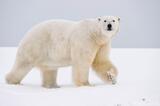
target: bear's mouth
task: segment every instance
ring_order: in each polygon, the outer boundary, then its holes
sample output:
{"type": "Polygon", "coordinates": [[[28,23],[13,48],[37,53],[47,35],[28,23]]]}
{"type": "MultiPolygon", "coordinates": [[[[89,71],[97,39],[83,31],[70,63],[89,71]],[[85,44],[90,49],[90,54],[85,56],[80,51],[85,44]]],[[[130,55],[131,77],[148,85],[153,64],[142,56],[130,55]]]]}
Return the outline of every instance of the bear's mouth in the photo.
{"type": "Polygon", "coordinates": [[[112,31],[112,29],[111,28],[107,28],[107,31],[112,31]]]}

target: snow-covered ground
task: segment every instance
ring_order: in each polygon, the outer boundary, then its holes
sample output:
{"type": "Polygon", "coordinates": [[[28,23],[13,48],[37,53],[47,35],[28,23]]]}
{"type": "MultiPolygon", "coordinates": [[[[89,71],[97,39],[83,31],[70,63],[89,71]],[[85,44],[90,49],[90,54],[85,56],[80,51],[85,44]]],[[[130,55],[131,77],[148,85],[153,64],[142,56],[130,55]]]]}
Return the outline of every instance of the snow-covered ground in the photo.
{"type": "Polygon", "coordinates": [[[112,49],[111,56],[112,61],[117,67],[119,71],[118,84],[114,85],[110,85],[104,84],[91,70],[90,78],[90,82],[96,86],[90,87],[75,87],[71,80],[71,67],[61,68],[59,72],[58,83],[61,87],[56,89],[48,89],[41,87],[41,80],[39,71],[36,69],[34,69],[26,76],[21,85],[10,85],[6,84],[4,78],[6,73],[10,71],[14,61],[16,52],[16,48],[10,47],[1,47],[0,50],[0,106],[160,106],[160,49],[112,49]]]}

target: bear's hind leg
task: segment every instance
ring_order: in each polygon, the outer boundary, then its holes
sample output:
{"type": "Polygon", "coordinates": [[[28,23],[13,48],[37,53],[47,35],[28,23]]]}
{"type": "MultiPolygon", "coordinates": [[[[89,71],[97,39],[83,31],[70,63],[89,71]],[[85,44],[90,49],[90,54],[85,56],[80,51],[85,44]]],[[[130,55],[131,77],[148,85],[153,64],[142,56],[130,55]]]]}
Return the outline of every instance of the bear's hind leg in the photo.
{"type": "Polygon", "coordinates": [[[12,72],[9,72],[6,76],[6,82],[9,84],[19,84],[21,81],[25,76],[32,68],[33,66],[29,63],[25,61],[21,62],[23,61],[20,61],[16,60],[16,61],[11,71],[12,72]]]}
{"type": "Polygon", "coordinates": [[[46,88],[54,88],[52,87],[56,88],[60,86],[57,86],[56,80],[57,78],[57,70],[49,70],[43,69],[42,71],[41,69],[42,75],[42,81],[43,85],[42,86],[46,88]]]}

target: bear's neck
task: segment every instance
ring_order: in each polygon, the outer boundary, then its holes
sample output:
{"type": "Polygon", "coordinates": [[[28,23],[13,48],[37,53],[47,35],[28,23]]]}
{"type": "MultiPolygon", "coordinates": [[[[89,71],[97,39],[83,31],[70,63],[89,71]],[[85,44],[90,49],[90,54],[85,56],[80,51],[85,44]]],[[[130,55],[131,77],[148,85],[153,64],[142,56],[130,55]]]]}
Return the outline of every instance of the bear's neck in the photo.
{"type": "Polygon", "coordinates": [[[93,32],[92,31],[91,37],[95,42],[96,44],[102,46],[100,45],[104,45],[107,44],[110,40],[110,38],[106,35],[107,34],[102,31],[100,30],[102,29],[98,29],[96,30],[93,32]]]}

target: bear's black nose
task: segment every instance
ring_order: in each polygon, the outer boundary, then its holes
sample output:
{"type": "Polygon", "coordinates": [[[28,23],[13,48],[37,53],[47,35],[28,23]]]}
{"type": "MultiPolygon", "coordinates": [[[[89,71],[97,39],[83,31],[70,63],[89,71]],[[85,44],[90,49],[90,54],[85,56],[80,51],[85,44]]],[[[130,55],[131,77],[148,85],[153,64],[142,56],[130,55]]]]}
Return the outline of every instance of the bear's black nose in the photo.
{"type": "Polygon", "coordinates": [[[111,30],[112,29],[112,25],[110,24],[108,24],[107,28],[108,26],[108,30],[111,30]]]}

